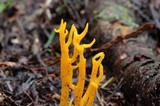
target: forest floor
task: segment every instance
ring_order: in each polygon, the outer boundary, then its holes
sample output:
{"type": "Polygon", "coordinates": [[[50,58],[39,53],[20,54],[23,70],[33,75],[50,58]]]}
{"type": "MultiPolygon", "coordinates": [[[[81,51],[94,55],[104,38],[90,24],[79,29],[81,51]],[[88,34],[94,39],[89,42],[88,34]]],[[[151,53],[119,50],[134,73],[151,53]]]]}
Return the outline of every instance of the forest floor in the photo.
{"type": "MultiPolygon", "coordinates": [[[[0,3],[0,106],[58,106],[60,99],[61,86],[60,71],[60,58],[61,54],[60,51],[59,36],[55,33],[53,29],[58,27],[62,18],[68,23],[68,28],[70,28],[71,24],[75,24],[75,25],[80,33],[83,30],[86,23],[93,21],[95,17],[92,17],[95,11],[93,10],[96,6],[101,5],[101,0],[93,0],[94,2],[89,1],[91,0],[74,0],[76,1],[68,0],[1,0],[0,3]]],[[[132,18],[136,24],[130,23],[134,26],[139,25],[139,26],[147,22],[152,22],[154,26],[153,29],[144,33],[146,44],[149,47],[153,49],[156,57],[159,58],[160,48],[159,40],[160,24],[160,0],[130,0],[132,5],[134,8],[132,11],[132,18]]],[[[94,102],[94,106],[127,106],[128,104],[126,98],[121,90],[121,85],[122,81],[117,79],[115,75],[109,69],[108,71],[108,66],[103,63],[105,69],[105,74],[103,79],[100,85],[94,102]],[[109,84],[105,84],[109,81],[109,84]]],[[[91,62],[89,61],[95,53],[85,51],[85,55],[87,60],[87,70],[91,70],[91,62]]],[[[92,29],[94,24],[91,24],[87,37],[84,38],[83,42],[87,43],[91,41],[93,37],[91,37],[94,32],[92,29]]],[[[126,6],[122,4],[125,4],[129,0],[115,0],[122,6],[126,6]]],[[[102,45],[98,39],[95,45],[102,45]]],[[[126,27],[121,27],[124,28],[124,33],[127,33],[126,27]]],[[[88,72],[86,80],[88,80],[89,76],[89,72],[88,72]]],[[[114,9],[118,13],[119,9],[114,9]]],[[[112,0],[105,0],[109,2],[112,0]]],[[[112,22],[116,20],[113,18],[112,22]]]]}

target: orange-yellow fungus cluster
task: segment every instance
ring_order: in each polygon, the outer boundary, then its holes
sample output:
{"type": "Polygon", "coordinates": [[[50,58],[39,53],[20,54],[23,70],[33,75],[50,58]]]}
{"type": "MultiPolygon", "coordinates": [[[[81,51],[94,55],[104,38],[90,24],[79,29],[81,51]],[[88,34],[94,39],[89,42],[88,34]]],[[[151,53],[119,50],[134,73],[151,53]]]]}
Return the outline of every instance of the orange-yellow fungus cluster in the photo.
{"type": "Polygon", "coordinates": [[[61,50],[61,76],[62,84],[61,95],[60,106],[72,106],[73,103],[74,105],[75,106],[92,106],[93,104],[94,98],[99,84],[102,79],[103,75],[103,67],[101,63],[104,57],[104,53],[103,52],[99,53],[92,58],[92,71],[90,81],[88,88],[84,94],[84,88],[86,73],[86,60],[84,57],[84,50],[85,48],[89,48],[94,44],[95,40],[95,39],[89,44],[80,44],[81,40],[83,39],[86,34],[88,30],[88,23],[86,26],[84,30],[81,34],[78,34],[76,27],[73,24],[68,34],[68,30],[66,28],[66,22],[62,22],[64,21],[62,19],[61,22],[59,29],[55,29],[55,32],[59,33],[61,50]],[[72,82],[72,78],[73,72],[76,68],[78,71],[78,79],[77,84],[73,84],[72,82]],[[69,98],[69,94],[71,93],[72,90],[74,94],[74,100],[70,100],[69,98]],[[71,56],[69,53],[69,48],[72,44],[73,48],[73,53],[71,56]]]}

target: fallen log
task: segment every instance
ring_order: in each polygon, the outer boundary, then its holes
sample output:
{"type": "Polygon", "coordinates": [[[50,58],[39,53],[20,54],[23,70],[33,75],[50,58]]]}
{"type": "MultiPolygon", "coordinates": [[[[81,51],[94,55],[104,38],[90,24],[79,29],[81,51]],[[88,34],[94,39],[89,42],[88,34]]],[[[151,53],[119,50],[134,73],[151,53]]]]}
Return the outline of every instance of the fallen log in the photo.
{"type": "MultiPolygon", "coordinates": [[[[122,88],[121,88],[126,98],[130,104],[130,105],[139,106],[159,106],[160,104],[160,62],[157,60],[155,55],[152,49],[147,46],[145,41],[143,40],[143,36],[139,37],[134,33],[132,34],[135,36],[125,39],[125,35],[115,35],[105,30],[108,30],[108,23],[109,21],[105,19],[98,19],[95,21],[89,23],[95,23],[93,24],[97,26],[95,29],[97,33],[99,41],[103,36],[101,43],[102,42],[101,46],[96,45],[98,49],[91,49],[91,51],[105,51],[106,57],[105,59],[107,63],[105,64],[109,63],[109,65],[110,69],[114,70],[116,75],[119,80],[123,77],[123,83],[122,88]],[[120,42],[113,43],[118,36],[119,36],[120,42]],[[107,46],[111,44],[111,46],[107,46]],[[105,44],[103,43],[106,42],[105,44]]],[[[105,7],[103,11],[109,7],[107,6],[103,6],[105,7]]],[[[148,30],[152,27],[150,23],[149,29],[145,28],[148,30]]],[[[102,4],[105,5],[105,3],[102,4]]]]}

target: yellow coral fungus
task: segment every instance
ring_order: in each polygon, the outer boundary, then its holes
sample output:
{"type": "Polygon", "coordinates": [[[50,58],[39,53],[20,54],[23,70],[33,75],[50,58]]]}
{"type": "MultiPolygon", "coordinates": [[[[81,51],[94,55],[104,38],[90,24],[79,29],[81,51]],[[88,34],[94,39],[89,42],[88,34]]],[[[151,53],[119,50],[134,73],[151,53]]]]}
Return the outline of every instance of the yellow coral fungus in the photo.
{"type": "Polygon", "coordinates": [[[60,38],[61,54],[61,76],[62,84],[61,95],[60,106],[70,106],[73,104],[72,103],[76,106],[84,106],[84,105],[88,106],[92,106],[93,104],[94,98],[100,82],[103,76],[103,67],[101,63],[104,57],[104,53],[99,53],[92,58],[92,71],[89,85],[87,90],[84,94],[84,88],[86,73],[86,60],[84,56],[84,50],[85,48],[89,48],[94,44],[95,40],[95,39],[89,44],[80,44],[82,39],[83,39],[86,34],[88,30],[88,23],[86,26],[84,30],[81,34],[78,34],[76,27],[73,24],[68,35],[68,31],[66,28],[66,22],[62,22],[64,21],[62,19],[61,22],[59,29],[55,29],[55,32],[59,33],[60,38]],[[72,78],[73,72],[76,68],[78,71],[78,80],[76,84],[73,84],[72,82],[72,78]],[[74,100],[70,100],[69,97],[69,95],[72,90],[74,94],[74,100]],[[73,53],[70,57],[69,51],[69,48],[72,44],[73,48],[73,53]]]}

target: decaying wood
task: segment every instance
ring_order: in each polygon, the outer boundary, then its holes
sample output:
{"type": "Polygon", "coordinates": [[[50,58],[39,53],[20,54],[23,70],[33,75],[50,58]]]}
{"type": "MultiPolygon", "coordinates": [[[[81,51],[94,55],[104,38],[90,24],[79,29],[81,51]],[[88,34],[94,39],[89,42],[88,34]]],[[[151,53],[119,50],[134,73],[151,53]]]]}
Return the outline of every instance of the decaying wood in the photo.
{"type": "MultiPolygon", "coordinates": [[[[160,63],[156,58],[152,49],[147,46],[145,42],[144,42],[138,38],[126,38],[128,39],[124,41],[126,42],[117,42],[113,44],[115,45],[109,48],[108,49],[107,46],[103,46],[104,42],[102,42],[102,46],[98,46],[103,48],[104,49],[106,47],[107,49],[103,50],[104,51],[105,51],[106,56],[105,60],[110,64],[108,67],[115,71],[115,75],[120,79],[123,78],[123,84],[121,89],[122,89],[126,98],[129,102],[130,104],[128,105],[141,106],[158,106],[160,103],[160,63]]],[[[108,27],[105,23],[108,21],[99,19],[97,20],[98,32],[99,36],[107,36],[105,41],[113,41],[110,39],[115,39],[118,37],[111,34],[110,34],[106,31],[108,27]]],[[[137,37],[137,33],[140,34],[137,32],[132,34],[134,35],[133,36],[137,37]]],[[[105,43],[108,44],[112,44],[110,43],[105,43]]]]}
{"type": "Polygon", "coordinates": [[[149,48],[148,48],[144,42],[139,41],[139,38],[129,39],[124,43],[120,43],[122,42],[116,44],[112,47],[110,49],[104,50],[106,54],[106,61],[109,61],[111,65],[108,67],[110,67],[114,68],[116,75],[120,78],[124,77],[122,89],[128,100],[135,105],[136,105],[140,104],[146,106],[146,105],[153,106],[151,105],[156,106],[159,104],[160,104],[160,91],[159,93],[160,87],[160,62],[158,62],[155,58],[153,51],[149,48]]]}

